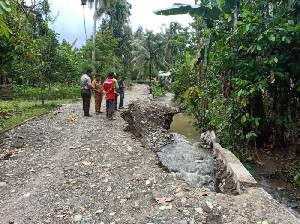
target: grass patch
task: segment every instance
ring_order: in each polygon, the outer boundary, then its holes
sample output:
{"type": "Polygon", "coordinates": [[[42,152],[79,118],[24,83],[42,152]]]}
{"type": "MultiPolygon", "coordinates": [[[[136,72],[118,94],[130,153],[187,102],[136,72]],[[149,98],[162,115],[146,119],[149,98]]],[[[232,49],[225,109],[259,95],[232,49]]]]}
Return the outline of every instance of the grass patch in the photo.
{"type": "Polygon", "coordinates": [[[0,102],[0,133],[3,133],[8,130],[22,123],[26,120],[33,117],[41,115],[47,113],[53,109],[63,104],[68,103],[74,102],[76,100],[50,100],[44,102],[43,106],[41,102],[33,101],[8,101],[0,102]]]}

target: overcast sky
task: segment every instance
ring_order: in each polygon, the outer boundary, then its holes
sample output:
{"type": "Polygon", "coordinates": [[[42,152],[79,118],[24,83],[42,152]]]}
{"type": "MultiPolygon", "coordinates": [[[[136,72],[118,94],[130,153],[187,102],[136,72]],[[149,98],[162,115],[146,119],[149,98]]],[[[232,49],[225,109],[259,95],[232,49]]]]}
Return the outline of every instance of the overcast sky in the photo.
{"type": "MultiPolygon", "coordinates": [[[[159,16],[154,14],[153,11],[160,9],[171,7],[175,3],[194,4],[194,0],[127,0],[132,6],[130,19],[133,30],[136,30],[140,24],[144,29],[152,30],[155,32],[159,32],[161,27],[165,24],[168,25],[172,21],[176,21],[186,26],[193,20],[189,15],[165,16],[159,16]]],[[[85,42],[84,21],[83,12],[83,8],[80,0],[49,0],[49,2],[52,6],[52,14],[55,15],[59,14],[55,22],[52,27],[56,32],[60,34],[60,40],[65,39],[71,43],[77,38],[76,46],[81,47],[85,42]]],[[[93,12],[86,5],[84,10],[86,21],[87,35],[89,38],[92,34],[93,20],[93,12]]]]}

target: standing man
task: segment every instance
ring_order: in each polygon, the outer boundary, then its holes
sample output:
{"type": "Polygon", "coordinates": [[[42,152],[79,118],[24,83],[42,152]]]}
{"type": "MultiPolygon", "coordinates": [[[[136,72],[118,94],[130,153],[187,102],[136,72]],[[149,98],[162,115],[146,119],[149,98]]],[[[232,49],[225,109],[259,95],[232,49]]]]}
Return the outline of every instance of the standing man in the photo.
{"type": "Polygon", "coordinates": [[[114,87],[115,99],[115,109],[117,112],[118,107],[117,109],[117,103],[118,93],[119,87],[117,78],[117,74],[115,72],[113,78],[114,83],[114,87]]]}
{"type": "Polygon", "coordinates": [[[112,120],[116,120],[115,115],[114,117],[115,109],[115,101],[114,84],[114,79],[113,81],[114,72],[110,72],[108,75],[107,79],[103,82],[103,84],[102,88],[104,92],[106,95],[106,116],[107,118],[112,120]]]}
{"type": "Polygon", "coordinates": [[[124,77],[120,77],[122,78],[118,81],[119,88],[119,92],[118,90],[120,99],[119,104],[119,109],[123,109],[124,93],[125,87],[124,82],[125,78],[124,77]]]}
{"type": "Polygon", "coordinates": [[[104,112],[101,112],[101,107],[103,95],[103,93],[101,79],[100,75],[96,75],[95,78],[92,83],[92,87],[94,91],[95,105],[95,111],[96,115],[98,115],[104,112]]]}
{"type": "Polygon", "coordinates": [[[82,75],[81,80],[81,95],[83,103],[83,109],[85,118],[86,117],[90,117],[93,115],[90,115],[89,111],[90,107],[91,93],[92,86],[91,85],[91,75],[92,71],[91,69],[87,69],[85,74],[82,75]]]}

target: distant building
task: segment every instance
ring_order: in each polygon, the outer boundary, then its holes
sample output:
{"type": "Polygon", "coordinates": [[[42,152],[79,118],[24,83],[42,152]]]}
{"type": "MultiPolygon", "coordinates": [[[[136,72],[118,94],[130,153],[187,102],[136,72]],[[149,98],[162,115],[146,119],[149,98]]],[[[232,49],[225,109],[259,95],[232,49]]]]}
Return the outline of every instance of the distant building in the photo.
{"type": "Polygon", "coordinates": [[[171,73],[170,71],[166,72],[162,71],[159,71],[158,76],[159,79],[163,79],[165,82],[170,83],[172,82],[171,73]]]}

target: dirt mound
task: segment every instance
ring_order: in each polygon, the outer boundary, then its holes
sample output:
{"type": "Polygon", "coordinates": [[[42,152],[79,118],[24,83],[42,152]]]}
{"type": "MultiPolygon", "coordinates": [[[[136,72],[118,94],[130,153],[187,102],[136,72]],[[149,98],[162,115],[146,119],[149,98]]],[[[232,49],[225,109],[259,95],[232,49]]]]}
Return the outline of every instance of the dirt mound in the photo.
{"type": "Polygon", "coordinates": [[[158,151],[160,147],[161,147],[171,142],[172,135],[168,133],[167,129],[168,130],[172,121],[174,114],[179,113],[178,109],[164,105],[156,101],[144,102],[139,101],[135,101],[129,105],[127,110],[121,113],[121,117],[128,123],[128,126],[124,129],[133,133],[142,143],[145,147],[154,151],[158,151]]]}

